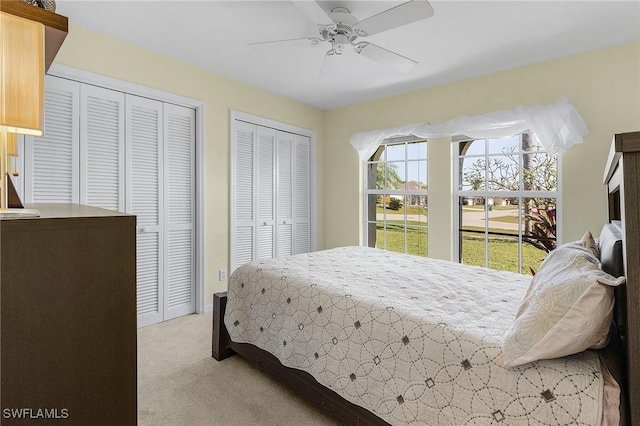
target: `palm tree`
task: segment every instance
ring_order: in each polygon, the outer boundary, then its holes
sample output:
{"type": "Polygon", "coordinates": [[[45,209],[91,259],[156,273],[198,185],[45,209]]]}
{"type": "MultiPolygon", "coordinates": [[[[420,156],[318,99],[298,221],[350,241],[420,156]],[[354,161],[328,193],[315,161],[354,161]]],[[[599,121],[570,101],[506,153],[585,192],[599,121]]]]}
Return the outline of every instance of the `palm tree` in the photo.
{"type": "Polygon", "coordinates": [[[397,164],[384,162],[377,164],[376,188],[381,189],[398,189],[403,183],[404,185],[404,180],[400,177],[397,170],[398,168],[397,164]]]}

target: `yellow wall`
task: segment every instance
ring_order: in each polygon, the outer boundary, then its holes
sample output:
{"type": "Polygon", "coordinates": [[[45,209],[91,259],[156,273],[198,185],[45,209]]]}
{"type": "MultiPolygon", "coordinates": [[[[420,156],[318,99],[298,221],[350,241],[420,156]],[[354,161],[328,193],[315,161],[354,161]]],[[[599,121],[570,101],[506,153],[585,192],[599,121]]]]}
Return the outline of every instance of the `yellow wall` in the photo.
{"type": "MultiPolygon", "coordinates": [[[[229,267],[229,255],[230,110],[238,110],[312,130],[317,131],[318,196],[319,212],[323,211],[323,181],[322,166],[324,138],[324,115],[323,111],[275,95],[185,64],[71,24],[69,34],[56,58],[57,63],[203,101],[205,106],[204,179],[204,205],[206,304],[212,303],[212,293],[226,290],[227,282],[218,282],[218,269],[229,267]]],[[[323,216],[319,215],[317,223],[318,247],[324,247],[323,216]]]]}
{"type": "MultiPolygon", "coordinates": [[[[590,132],[583,144],[572,148],[562,156],[563,239],[567,241],[579,238],[587,229],[597,234],[606,218],[606,198],[602,175],[613,133],[640,130],[640,42],[623,45],[532,65],[328,111],[326,116],[325,139],[325,241],[327,248],[345,245],[358,245],[362,239],[362,173],[356,152],[349,144],[350,137],[356,132],[397,126],[417,122],[439,122],[464,115],[474,115],[526,105],[550,103],[562,96],[567,96],[582,115],[590,132]]],[[[451,227],[442,224],[451,223],[452,207],[451,146],[429,146],[429,188],[433,195],[429,200],[430,214],[429,251],[433,257],[450,258],[452,234],[451,227]]],[[[434,140],[433,144],[447,144],[446,140],[434,140]]]]}

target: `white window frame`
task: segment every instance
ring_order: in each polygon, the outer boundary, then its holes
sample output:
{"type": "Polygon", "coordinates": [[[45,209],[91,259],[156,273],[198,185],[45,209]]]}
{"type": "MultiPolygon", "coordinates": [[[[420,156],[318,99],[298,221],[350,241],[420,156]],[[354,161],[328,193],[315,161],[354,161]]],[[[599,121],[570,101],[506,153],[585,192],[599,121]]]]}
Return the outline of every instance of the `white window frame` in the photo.
{"type": "MultiPolygon", "coordinates": [[[[492,191],[486,190],[478,191],[460,190],[460,155],[459,144],[468,141],[485,139],[485,151],[484,155],[462,156],[466,158],[489,158],[489,138],[471,138],[464,136],[456,136],[451,139],[454,145],[453,172],[454,193],[453,202],[453,220],[452,233],[454,256],[454,261],[460,262],[460,198],[477,196],[492,197],[505,197],[506,193],[511,198],[556,198],[556,245],[562,245],[562,219],[563,215],[562,190],[562,153],[556,154],[557,160],[557,191],[527,191],[523,190],[513,191],[492,191]]],[[[522,274],[522,224],[519,220],[518,227],[518,247],[519,269],[522,274]]],[[[489,252],[486,226],[485,231],[485,265],[487,264],[489,252]]],[[[488,212],[485,208],[485,223],[488,223],[488,212]]],[[[521,160],[523,153],[519,147],[519,155],[521,160]]],[[[484,176],[486,183],[488,175],[484,176]]],[[[497,152],[490,155],[496,156],[497,152]]]]}
{"type": "MultiPolygon", "coordinates": [[[[368,165],[370,158],[362,162],[363,174],[363,226],[363,246],[368,248],[368,227],[369,223],[368,212],[368,203],[369,195],[400,195],[409,196],[414,195],[421,196],[423,195],[428,197],[428,190],[412,191],[406,190],[392,190],[384,189],[380,190],[368,188],[368,165]]],[[[404,143],[406,148],[409,143],[422,142],[429,142],[424,138],[418,138],[412,136],[408,137],[399,137],[386,139],[379,145],[390,145],[404,143]]],[[[423,158],[415,158],[407,159],[405,151],[405,164],[410,161],[427,161],[427,170],[428,172],[429,165],[428,148],[427,155],[423,158]]],[[[408,254],[408,247],[407,228],[405,224],[404,229],[405,237],[404,241],[405,245],[403,253],[408,254]]],[[[429,225],[429,221],[427,217],[426,229],[428,234],[429,225]]],[[[405,208],[404,215],[404,220],[407,221],[407,211],[405,208]]],[[[405,166],[405,179],[409,169],[405,166]]],[[[386,231],[384,245],[386,251],[386,231]]],[[[427,188],[429,185],[427,172],[427,188]]],[[[428,253],[428,238],[427,240],[427,255],[428,253]]],[[[428,200],[427,202],[427,212],[428,210],[428,200]]]]}

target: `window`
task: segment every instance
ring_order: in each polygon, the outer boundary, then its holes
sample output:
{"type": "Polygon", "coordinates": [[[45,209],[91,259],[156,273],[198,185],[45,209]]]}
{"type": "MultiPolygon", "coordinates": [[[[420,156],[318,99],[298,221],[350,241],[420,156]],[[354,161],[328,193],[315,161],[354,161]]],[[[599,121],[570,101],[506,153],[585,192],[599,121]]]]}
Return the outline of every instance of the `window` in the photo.
{"type": "Polygon", "coordinates": [[[491,139],[465,140],[458,142],[456,176],[457,229],[458,239],[457,244],[459,260],[462,263],[527,274],[538,269],[547,252],[556,247],[557,224],[559,200],[559,187],[558,158],[547,154],[536,136],[531,133],[524,133],[507,139],[491,139]]]}
{"type": "Polygon", "coordinates": [[[365,222],[366,226],[365,245],[397,252],[423,256],[428,256],[427,239],[428,198],[427,165],[427,141],[413,141],[395,141],[382,144],[367,163],[367,171],[365,186],[365,222]]]}

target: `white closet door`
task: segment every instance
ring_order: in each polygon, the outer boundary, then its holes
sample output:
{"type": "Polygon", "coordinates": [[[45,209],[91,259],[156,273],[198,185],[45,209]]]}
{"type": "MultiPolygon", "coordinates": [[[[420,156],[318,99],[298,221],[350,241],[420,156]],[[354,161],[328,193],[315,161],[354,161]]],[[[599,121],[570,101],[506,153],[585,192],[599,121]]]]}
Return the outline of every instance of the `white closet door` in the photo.
{"type": "Polygon", "coordinates": [[[245,122],[235,121],[233,140],[235,141],[233,148],[232,175],[232,184],[233,198],[232,211],[234,223],[233,238],[231,245],[231,266],[232,272],[243,264],[252,261],[254,257],[254,234],[255,222],[254,207],[256,203],[255,178],[256,163],[256,155],[254,155],[255,142],[257,137],[257,126],[245,122]]]}
{"type": "Polygon", "coordinates": [[[276,188],[277,192],[276,245],[276,256],[284,256],[293,254],[293,228],[294,186],[293,154],[294,148],[294,134],[277,131],[277,179],[276,188]]]}
{"type": "Polygon", "coordinates": [[[274,258],[275,248],[275,230],[274,226],[275,212],[275,156],[276,132],[274,129],[263,127],[257,127],[257,185],[258,189],[257,194],[257,252],[256,259],[274,258]]]}
{"type": "Polygon", "coordinates": [[[81,85],[80,92],[81,117],[80,122],[80,203],[113,210],[124,211],[125,207],[124,144],[124,134],[125,124],[124,120],[125,98],[124,93],[88,85],[81,85]]]}
{"type": "Polygon", "coordinates": [[[126,94],[125,100],[126,110],[126,180],[128,188],[126,192],[126,211],[137,216],[137,303],[138,327],[163,321],[164,292],[162,288],[164,259],[162,250],[161,229],[163,221],[163,151],[163,106],[161,102],[126,94]]]}
{"type": "Polygon", "coordinates": [[[294,254],[310,252],[310,181],[309,148],[310,142],[308,137],[295,135],[294,144],[294,156],[295,160],[294,165],[295,186],[294,199],[294,254]]]}
{"type": "Polygon", "coordinates": [[[166,287],[164,320],[166,320],[195,312],[195,270],[194,266],[195,252],[194,232],[195,196],[195,110],[170,104],[164,104],[164,150],[166,154],[164,160],[166,183],[166,222],[165,267],[166,287]]]}
{"type": "Polygon", "coordinates": [[[45,84],[44,115],[44,137],[27,137],[25,145],[25,197],[24,202],[31,203],[45,203],[49,202],[66,203],[79,203],[79,101],[80,87],[79,83],[46,75],[45,84]]]}

